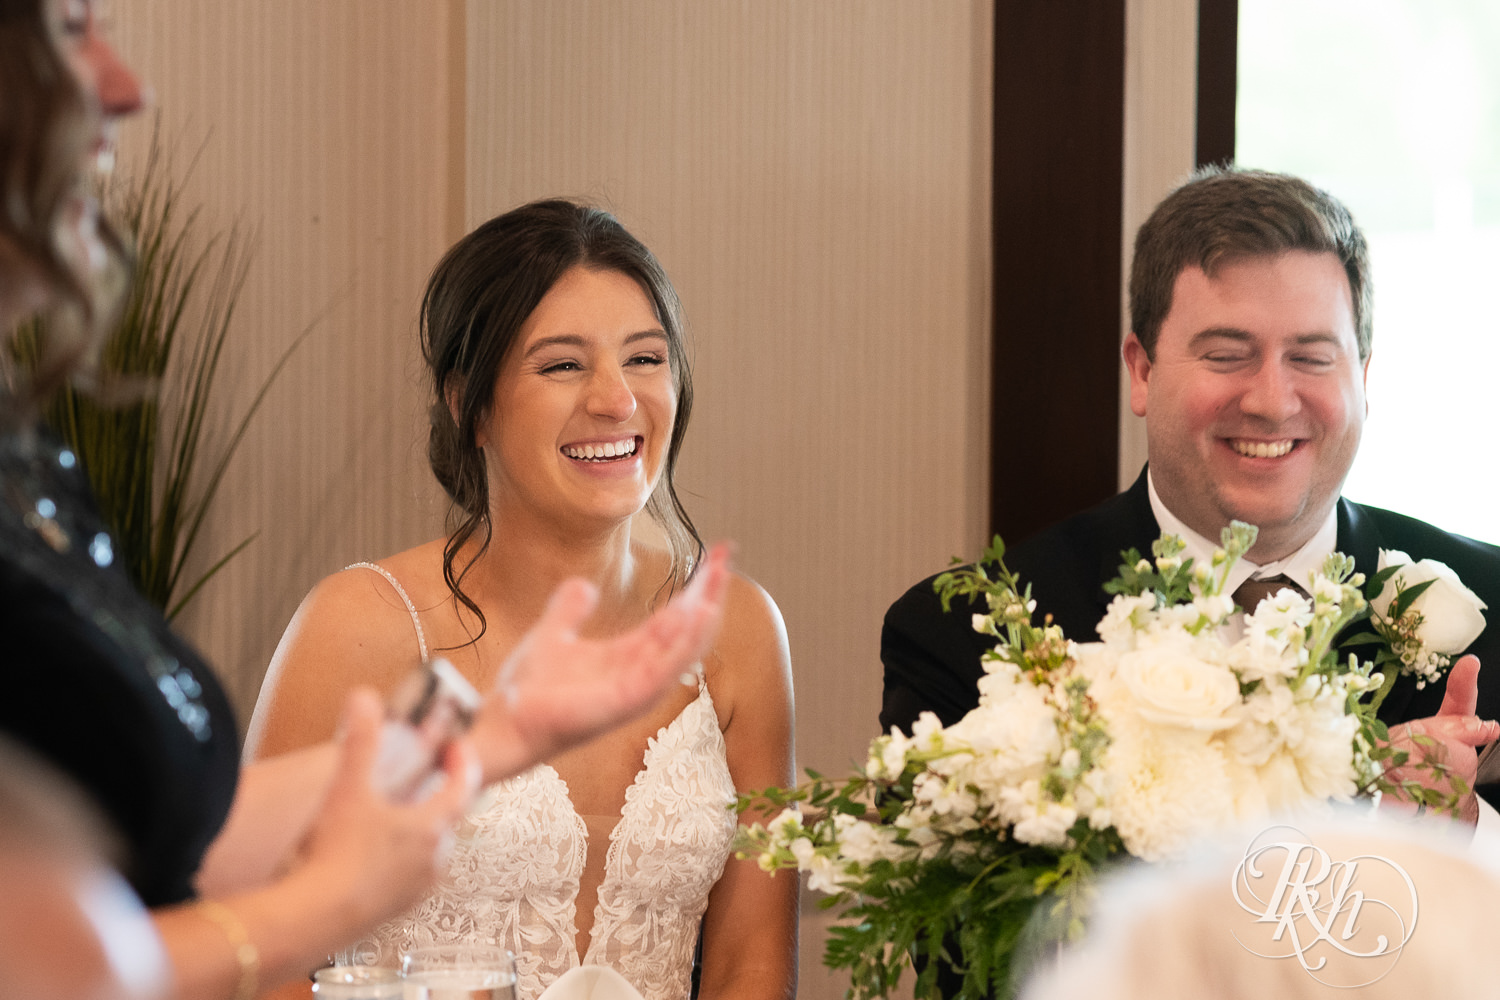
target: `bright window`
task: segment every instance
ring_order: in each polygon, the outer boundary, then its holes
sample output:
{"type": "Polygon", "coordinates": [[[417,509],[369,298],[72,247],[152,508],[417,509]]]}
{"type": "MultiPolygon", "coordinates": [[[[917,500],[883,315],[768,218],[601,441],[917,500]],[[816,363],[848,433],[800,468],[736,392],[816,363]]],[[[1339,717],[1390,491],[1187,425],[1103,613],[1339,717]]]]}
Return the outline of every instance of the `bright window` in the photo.
{"type": "Polygon", "coordinates": [[[1500,284],[1500,4],[1490,0],[1240,0],[1236,153],[1239,164],[1296,173],[1344,200],[1371,241],[1375,300],[1373,355],[1368,381],[1370,412],[1360,452],[1343,491],[1352,499],[1401,511],[1464,534],[1500,543],[1500,284]]]}

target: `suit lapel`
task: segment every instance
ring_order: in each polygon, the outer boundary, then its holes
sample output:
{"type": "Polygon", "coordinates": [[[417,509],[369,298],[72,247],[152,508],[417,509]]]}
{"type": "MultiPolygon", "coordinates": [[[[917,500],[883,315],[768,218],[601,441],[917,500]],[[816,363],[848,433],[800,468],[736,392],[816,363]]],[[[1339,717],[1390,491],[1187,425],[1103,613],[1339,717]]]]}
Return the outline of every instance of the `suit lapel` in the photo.
{"type": "Polygon", "coordinates": [[[1095,593],[1096,614],[1091,625],[1102,620],[1114,597],[1103,590],[1103,585],[1118,576],[1122,552],[1134,547],[1144,558],[1151,559],[1151,546],[1159,538],[1160,528],[1151,507],[1147,478],[1147,471],[1144,467],[1136,481],[1119,499],[1118,505],[1100,527],[1099,540],[1095,543],[1100,556],[1098,576],[1099,586],[1095,593]]]}
{"type": "MultiPolygon", "coordinates": [[[[1378,570],[1380,550],[1385,544],[1377,526],[1361,507],[1341,497],[1338,502],[1338,515],[1337,550],[1354,558],[1357,571],[1371,577],[1378,570]]],[[[1380,716],[1387,722],[1406,719],[1408,707],[1416,691],[1415,682],[1407,675],[1398,679],[1381,707],[1380,716]]],[[[1341,641],[1355,630],[1370,631],[1368,622],[1361,622],[1340,636],[1341,641]]],[[[1393,664],[1386,669],[1400,669],[1393,664]]]]}

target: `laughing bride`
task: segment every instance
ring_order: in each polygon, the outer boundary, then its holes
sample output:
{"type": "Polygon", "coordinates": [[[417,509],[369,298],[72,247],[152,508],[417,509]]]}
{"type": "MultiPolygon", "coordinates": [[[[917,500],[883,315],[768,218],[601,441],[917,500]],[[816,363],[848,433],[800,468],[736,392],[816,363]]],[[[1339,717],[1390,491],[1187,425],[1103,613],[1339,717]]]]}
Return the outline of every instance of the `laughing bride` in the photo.
{"type": "MultiPolygon", "coordinates": [[[[311,592],[292,620],[271,665],[251,727],[248,753],[266,758],[330,737],[347,689],[359,683],[392,689],[421,658],[444,655],[481,690],[497,683],[497,672],[561,580],[577,575],[593,580],[601,595],[584,635],[611,636],[639,624],[689,578],[703,547],[674,490],[673,474],[692,404],[678,299],[656,258],[609,214],[558,200],[521,207],[484,224],[455,245],[436,266],[422,304],[421,338],[434,395],[429,455],[433,471],[453,501],[452,535],[328,577],[311,592]],[[656,549],[632,533],[633,518],[644,508],[669,544],[656,549]]],[[[447,875],[428,899],[360,945],[391,965],[411,945],[464,941],[499,944],[517,954],[521,1000],[530,1000],[569,968],[609,965],[650,1000],[685,1000],[702,928],[701,998],[790,997],[795,992],[796,882],[729,858],[734,791],[788,784],[792,778],[791,672],[784,628],[773,600],[750,580],[732,581],[721,637],[689,682],[651,714],[485,791],[460,827],[447,875]]]]}

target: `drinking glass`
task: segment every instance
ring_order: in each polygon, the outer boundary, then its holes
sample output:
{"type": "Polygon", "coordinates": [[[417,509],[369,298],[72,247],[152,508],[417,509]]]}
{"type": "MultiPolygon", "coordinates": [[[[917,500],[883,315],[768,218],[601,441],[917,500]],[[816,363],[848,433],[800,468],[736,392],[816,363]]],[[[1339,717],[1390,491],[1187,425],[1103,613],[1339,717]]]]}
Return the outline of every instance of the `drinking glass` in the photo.
{"type": "Polygon", "coordinates": [[[401,973],[405,985],[404,1000],[514,1000],[516,979],[514,956],[506,950],[493,946],[469,944],[433,945],[410,950],[401,955],[401,973]]]}
{"type": "Polygon", "coordinates": [[[397,970],[364,965],[338,965],[315,970],[312,991],[319,1000],[402,1000],[404,993],[404,984],[397,970]]]}

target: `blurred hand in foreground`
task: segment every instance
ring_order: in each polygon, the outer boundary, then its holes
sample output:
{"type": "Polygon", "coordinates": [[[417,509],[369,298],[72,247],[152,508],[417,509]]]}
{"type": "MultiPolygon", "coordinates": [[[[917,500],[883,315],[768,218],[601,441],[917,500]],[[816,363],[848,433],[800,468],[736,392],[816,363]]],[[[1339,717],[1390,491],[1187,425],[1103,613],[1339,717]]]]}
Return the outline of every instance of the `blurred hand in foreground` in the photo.
{"type": "Polygon", "coordinates": [[[495,686],[480,711],[471,734],[480,755],[486,784],[508,777],[565,748],[584,741],[647,710],[705,656],[715,640],[722,618],[729,573],[729,547],[722,543],[711,548],[689,585],[636,629],[602,641],[580,638],[579,630],[598,602],[597,588],[582,579],[567,580],[553,594],[540,621],[524,637],[499,670],[495,686]]]}

